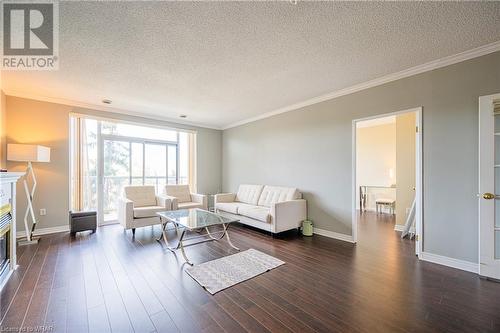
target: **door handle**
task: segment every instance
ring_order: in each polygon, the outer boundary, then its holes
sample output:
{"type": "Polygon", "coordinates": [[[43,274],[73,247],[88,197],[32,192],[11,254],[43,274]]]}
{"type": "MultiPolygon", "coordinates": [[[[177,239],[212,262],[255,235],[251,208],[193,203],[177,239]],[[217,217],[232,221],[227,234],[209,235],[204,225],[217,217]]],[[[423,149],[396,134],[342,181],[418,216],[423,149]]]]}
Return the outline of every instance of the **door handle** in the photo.
{"type": "Polygon", "coordinates": [[[495,194],[490,193],[486,192],[488,193],[484,193],[482,196],[484,199],[489,200],[494,199],[496,197],[495,194]]]}

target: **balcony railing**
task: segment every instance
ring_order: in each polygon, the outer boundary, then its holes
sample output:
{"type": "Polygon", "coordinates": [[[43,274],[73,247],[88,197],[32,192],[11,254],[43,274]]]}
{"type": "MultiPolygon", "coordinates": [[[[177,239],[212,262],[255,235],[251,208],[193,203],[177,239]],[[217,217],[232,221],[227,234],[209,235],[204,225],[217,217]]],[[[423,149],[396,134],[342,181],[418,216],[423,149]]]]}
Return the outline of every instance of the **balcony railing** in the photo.
{"type": "MultiPolygon", "coordinates": [[[[160,195],[163,191],[163,187],[167,184],[176,184],[177,180],[176,177],[147,176],[144,177],[140,176],[135,177],[125,176],[104,176],[103,187],[103,212],[105,217],[105,221],[116,219],[117,203],[118,198],[122,195],[123,187],[129,185],[151,185],[155,186],[156,193],[160,195]]],[[[84,187],[83,194],[84,207],[87,209],[95,209],[97,206],[97,176],[85,176],[83,182],[84,187]]],[[[179,184],[187,184],[188,180],[187,177],[179,177],[179,184]]]]}

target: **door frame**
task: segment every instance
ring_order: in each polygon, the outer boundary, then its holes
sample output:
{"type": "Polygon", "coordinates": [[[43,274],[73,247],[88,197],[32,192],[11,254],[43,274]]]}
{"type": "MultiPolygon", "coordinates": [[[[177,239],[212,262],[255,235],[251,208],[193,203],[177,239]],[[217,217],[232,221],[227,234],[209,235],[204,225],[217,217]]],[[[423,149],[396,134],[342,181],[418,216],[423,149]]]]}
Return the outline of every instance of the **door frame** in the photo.
{"type": "Polygon", "coordinates": [[[416,221],[415,225],[416,239],[416,255],[419,256],[423,251],[423,243],[424,239],[423,230],[423,153],[423,107],[416,107],[414,108],[366,117],[352,120],[352,206],[352,234],[353,242],[356,243],[358,239],[357,204],[358,199],[356,193],[356,139],[356,126],[358,122],[391,116],[414,112],[416,113],[416,125],[417,129],[416,134],[416,181],[415,185],[416,207],[416,221]]]}
{"type": "MultiPolygon", "coordinates": [[[[491,275],[499,276],[498,268],[488,267],[489,263],[489,259],[487,259],[494,250],[495,242],[494,238],[495,218],[495,213],[493,213],[492,223],[493,230],[484,230],[481,226],[481,213],[482,193],[487,192],[495,193],[495,179],[493,182],[492,188],[483,188],[481,178],[486,170],[482,170],[481,155],[482,151],[487,147],[482,147],[483,137],[485,135],[489,135],[492,133],[485,133],[482,130],[482,126],[481,115],[489,111],[493,112],[493,101],[499,99],[500,99],[500,93],[489,95],[479,97],[478,134],[478,212],[478,259],[479,267],[478,272],[480,276],[491,277],[491,275]],[[488,232],[493,232],[493,236],[492,249],[484,249],[488,253],[482,256],[481,248],[483,247],[482,240],[485,237],[492,237],[488,232]]],[[[495,170],[493,170],[493,179],[495,176],[495,170]]],[[[493,155],[493,165],[495,161],[495,157],[493,155]]],[[[495,124],[493,122],[493,133],[495,124]]],[[[494,148],[495,141],[493,142],[493,150],[494,148]]]]}

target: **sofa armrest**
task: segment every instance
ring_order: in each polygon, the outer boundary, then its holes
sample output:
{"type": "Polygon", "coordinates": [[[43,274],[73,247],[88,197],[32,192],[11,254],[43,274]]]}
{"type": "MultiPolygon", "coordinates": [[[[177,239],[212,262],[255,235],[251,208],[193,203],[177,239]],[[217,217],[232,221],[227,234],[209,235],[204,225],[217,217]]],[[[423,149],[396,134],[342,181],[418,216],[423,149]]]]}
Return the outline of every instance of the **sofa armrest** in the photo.
{"type": "Polygon", "coordinates": [[[172,198],[165,195],[157,195],[156,198],[157,205],[163,207],[168,210],[171,210],[172,208],[172,198]]]}
{"type": "Polygon", "coordinates": [[[288,230],[294,229],[300,227],[302,222],[307,219],[307,204],[306,200],[302,199],[296,199],[298,200],[293,200],[281,202],[278,202],[271,206],[272,225],[273,232],[277,233],[288,230]]]}
{"type": "Polygon", "coordinates": [[[214,197],[214,206],[216,203],[229,202],[234,202],[236,195],[235,193],[219,193],[221,194],[216,194],[214,197]]]}
{"type": "Polygon", "coordinates": [[[167,200],[167,199],[170,200],[170,209],[173,210],[177,210],[178,208],[178,198],[173,196],[165,195],[167,194],[162,194],[161,196],[167,200]]]}
{"type": "Polygon", "coordinates": [[[133,227],[133,218],[134,220],[133,213],[133,201],[123,197],[118,198],[118,218],[119,222],[125,229],[129,229],[133,227]]]}
{"type": "Polygon", "coordinates": [[[191,192],[191,196],[192,202],[199,203],[203,205],[203,209],[207,210],[208,208],[208,200],[207,195],[192,193],[191,192]]]}

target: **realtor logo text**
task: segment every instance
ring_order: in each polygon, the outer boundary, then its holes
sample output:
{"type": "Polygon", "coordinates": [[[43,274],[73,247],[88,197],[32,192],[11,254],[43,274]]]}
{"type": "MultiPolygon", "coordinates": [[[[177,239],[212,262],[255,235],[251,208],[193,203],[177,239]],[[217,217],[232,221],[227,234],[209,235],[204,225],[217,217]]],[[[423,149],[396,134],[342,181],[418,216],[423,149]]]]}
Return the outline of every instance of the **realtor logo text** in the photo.
{"type": "Polygon", "coordinates": [[[2,65],[2,70],[58,70],[58,9],[57,2],[41,2],[33,1],[31,2],[4,2],[2,5],[3,52],[2,65]]]}

